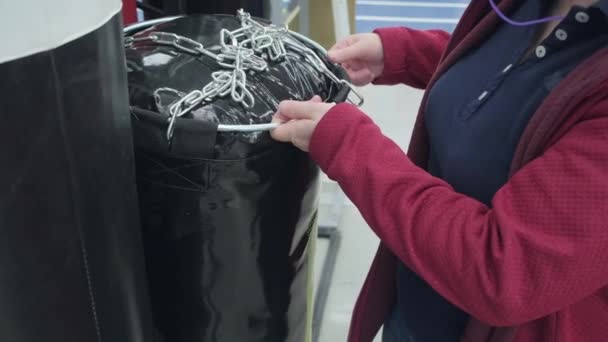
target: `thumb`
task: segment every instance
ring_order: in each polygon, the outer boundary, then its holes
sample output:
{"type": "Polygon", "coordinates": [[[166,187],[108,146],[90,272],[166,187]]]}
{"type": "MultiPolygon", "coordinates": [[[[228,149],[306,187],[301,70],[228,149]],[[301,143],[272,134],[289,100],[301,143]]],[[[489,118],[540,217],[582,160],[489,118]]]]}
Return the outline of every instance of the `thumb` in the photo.
{"type": "Polygon", "coordinates": [[[278,114],[282,117],[288,119],[304,119],[315,120],[318,118],[319,114],[315,107],[319,105],[318,100],[317,102],[314,97],[312,101],[284,101],[279,104],[278,110],[278,114]]]}

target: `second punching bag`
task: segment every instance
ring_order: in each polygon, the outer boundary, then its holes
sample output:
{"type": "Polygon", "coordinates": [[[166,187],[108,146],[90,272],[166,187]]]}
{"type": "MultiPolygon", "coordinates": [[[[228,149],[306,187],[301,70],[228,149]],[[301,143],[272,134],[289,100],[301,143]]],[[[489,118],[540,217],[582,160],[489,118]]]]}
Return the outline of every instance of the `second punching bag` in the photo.
{"type": "Polygon", "coordinates": [[[281,28],[258,23],[241,11],[238,16],[208,15],[185,17],[166,22],[129,36],[126,40],[130,90],[137,161],[137,177],[146,254],[156,327],[165,342],[304,342],[309,334],[310,302],[309,294],[311,261],[309,254],[314,235],[318,195],[319,171],[306,154],[289,145],[273,142],[267,131],[273,127],[270,122],[279,102],[285,99],[308,99],[317,94],[329,101],[344,101],[350,89],[347,82],[337,77],[335,73],[343,76],[343,71],[327,62],[313,43],[281,28]]]}
{"type": "Polygon", "coordinates": [[[5,1],[0,4],[0,101],[0,253],[0,342],[152,342],[150,308],[148,299],[136,196],[134,164],[119,0],[56,0],[52,1],[5,1]]]}

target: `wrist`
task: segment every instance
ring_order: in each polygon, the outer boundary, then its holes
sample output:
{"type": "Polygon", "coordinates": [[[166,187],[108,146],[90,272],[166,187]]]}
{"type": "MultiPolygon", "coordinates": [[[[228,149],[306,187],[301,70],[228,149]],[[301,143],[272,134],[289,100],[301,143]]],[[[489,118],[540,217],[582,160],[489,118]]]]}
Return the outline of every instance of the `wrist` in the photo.
{"type": "Polygon", "coordinates": [[[379,77],[373,82],[376,84],[387,84],[387,85],[400,83],[407,68],[407,50],[409,37],[409,33],[406,28],[396,27],[384,28],[377,29],[373,32],[380,38],[382,49],[382,71],[379,77]]]}
{"type": "Polygon", "coordinates": [[[324,170],[333,157],[340,144],[343,143],[345,132],[349,130],[353,124],[362,116],[366,117],[356,106],[346,103],[340,103],[331,108],[317,124],[312,134],[309,145],[309,151],[312,159],[316,161],[324,170]]]}
{"type": "Polygon", "coordinates": [[[373,32],[375,49],[377,51],[375,55],[375,61],[372,72],[374,76],[374,79],[381,77],[384,71],[384,47],[381,36],[377,32],[373,32]]]}

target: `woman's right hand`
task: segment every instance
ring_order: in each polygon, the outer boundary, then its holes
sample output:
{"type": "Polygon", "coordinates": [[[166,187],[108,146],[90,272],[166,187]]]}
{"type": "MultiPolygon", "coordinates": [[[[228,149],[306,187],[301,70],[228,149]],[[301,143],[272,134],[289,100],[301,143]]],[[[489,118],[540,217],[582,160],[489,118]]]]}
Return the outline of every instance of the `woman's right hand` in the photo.
{"type": "Polygon", "coordinates": [[[353,84],[358,86],[362,86],[370,83],[382,74],[384,66],[384,56],[382,43],[379,35],[372,33],[365,33],[352,35],[340,41],[331,48],[328,53],[329,59],[335,63],[341,64],[348,74],[353,84]]]}

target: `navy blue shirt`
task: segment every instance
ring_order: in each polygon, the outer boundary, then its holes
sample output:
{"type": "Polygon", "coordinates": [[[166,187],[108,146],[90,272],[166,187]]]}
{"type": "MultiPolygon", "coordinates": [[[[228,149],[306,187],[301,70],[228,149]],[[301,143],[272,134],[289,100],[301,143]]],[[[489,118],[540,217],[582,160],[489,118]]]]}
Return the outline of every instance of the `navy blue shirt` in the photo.
{"type": "MultiPolygon", "coordinates": [[[[465,56],[442,75],[431,89],[425,115],[430,144],[429,173],[450,183],[455,190],[491,206],[491,200],[499,188],[506,183],[515,148],[530,118],[550,91],[577,65],[608,42],[608,0],[603,0],[595,6],[588,8],[574,7],[553,32],[526,57],[526,52],[534,40],[539,26],[518,27],[503,23],[488,40],[465,56]]],[[[419,277],[403,265],[399,265],[397,272],[398,301],[394,311],[385,324],[384,342],[416,342],[459,341],[469,316],[444,299],[419,277]]],[[[545,16],[552,1],[543,0],[525,0],[511,17],[519,22],[545,16]]]]}

